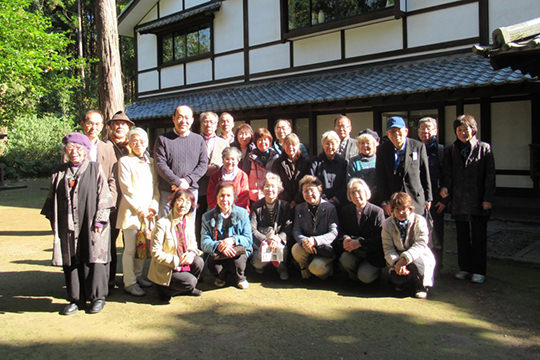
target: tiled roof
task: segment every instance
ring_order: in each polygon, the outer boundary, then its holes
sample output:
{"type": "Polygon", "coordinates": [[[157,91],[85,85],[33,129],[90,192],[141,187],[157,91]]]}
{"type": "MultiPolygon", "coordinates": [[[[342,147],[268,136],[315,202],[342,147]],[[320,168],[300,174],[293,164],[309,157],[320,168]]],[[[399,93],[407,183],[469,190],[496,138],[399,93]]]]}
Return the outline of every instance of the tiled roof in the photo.
{"type": "Polygon", "coordinates": [[[231,111],[326,102],[405,94],[428,93],[437,91],[524,82],[536,80],[527,75],[508,69],[496,71],[490,66],[489,60],[470,54],[464,54],[382,65],[368,65],[350,69],[337,70],[314,74],[254,82],[247,84],[232,85],[225,88],[200,90],[185,92],[172,96],[138,101],[127,108],[128,117],[136,120],[169,117],[178,105],[189,104],[196,113],[204,111],[231,111]]]}

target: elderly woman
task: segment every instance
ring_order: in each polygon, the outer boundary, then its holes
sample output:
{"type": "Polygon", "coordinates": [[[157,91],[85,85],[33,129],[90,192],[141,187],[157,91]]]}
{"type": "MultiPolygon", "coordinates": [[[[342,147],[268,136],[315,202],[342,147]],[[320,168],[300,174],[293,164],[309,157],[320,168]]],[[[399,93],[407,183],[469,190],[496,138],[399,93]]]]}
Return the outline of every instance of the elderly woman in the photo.
{"type": "Polygon", "coordinates": [[[382,249],[381,236],[382,224],[385,218],[383,210],[379,207],[370,203],[371,192],[367,184],[364,180],[357,178],[352,178],[349,182],[347,188],[347,197],[352,203],[347,204],[342,210],[340,214],[343,220],[340,224],[340,239],[344,250],[339,259],[339,262],[346,271],[351,279],[360,281],[367,284],[371,283],[377,279],[379,275],[379,269],[385,267],[385,263],[384,254],[382,249]]]}
{"type": "Polygon", "coordinates": [[[120,158],[118,162],[118,182],[122,195],[119,206],[116,227],[122,230],[124,245],[122,259],[124,291],[132,296],[144,296],[145,292],[141,287],[149,287],[153,284],[141,277],[144,265],[144,259],[135,259],[137,236],[138,230],[144,227],[148,229],[159,208],[159,191],[157,185],[157,179],[152,160],[146,153],[148,142],[148,135],[141,127],[130,130],[127,137],[131,154],[120,158]]]}
{"type": "Polygon", "coordinates": [[[333,273],[333,262],[336,257],[332,245],[338,234],[338,219],[335,206],[322,198],[322,193],[323,189],[321,181],[314,176],[306,175],[300,182],[300,189],[306,202],[296,205],[293,229],[293,236],[296,242],[292,248],[292,255],[294,259],[300,267],[302,278],[307,279],[312,274],[324,280],[333,273]]]}
{"type": "Polygon", "coordinates": [[[399,291],[405,286],[411,287],[417,298],[425,299],[429,290],[433,285],[433,276],[435,265],[435,258],[428,245],[429,239],[429,232],[427,222],[422,216],[415,213],[412,197],[404,192],[399,192],[392,195],[390,201],[392,216],[385,219],[382,225],[382,245],[386,261],[390,269],[390,279],[399,291]]]}
{"type": "Polygon", "coordinates": [[[249,155],[256,147],[255,143],[253,142],[254,134],[253,130],[249,124],[240,124],[236,130],[235,135],[235,141],[230,145],[241,151],[241,157],[239,161],[239,168],[243,170],[247,174],[249,174],[251,167],[251,163],[249,159],[249,155]]]}
{"type": "Polygon", "coordinates": [[[207,264],[210,271],[216,278],[214,285],[218,287],[223,287],[229,279],[233,280],[238,288],[245,289],[249,287],[245,274],[246,263],[252,251],[252,234],[249,215],[246,209],[234,205],[236,195],[233,182],[220,182],[216,188],[217,207],[203,214],[201,236],[201,246],[203,251],[209,255],[207,264]]]}
{"type": "Polygon", "coordinates": [[[172,296],[181,295],[200,296],[203,292],[195,287],[204,266],[204,262],[200,256],[202,252],[198,249],[195,235],[194,222],[191,214],[196,206],[194,195],[188,190],[178,189],[173,195],[170,201],[171,213],[165,217],[159,219],[153,232],[151,249],[152,257],[147,277],[158,286],[158,293],[161,299],[168,302],[172,296]]]}
{"type": "Polygon", "coordinates": [[[357,146],[360,153],[350,159],[347,169],[347,179],[356,178],[363,179],[369,187],[372,193],[376,193],[376,174],[375,170],[376,162],[376,156],[377,146],[379,145],[377,133],[370,129],[367,129],[357,137],[357,146]]]}
{"type": "Polygon", "coordinates": [[[251,163],[251,167],[248,174],[249,188],[249,199],[253,202],[263,198],[262,188],[262,184],[265,178],[266,172],[271,170],[272,164],[273,162],[278,156],[274,149],[271,148],[273,137],[267,129],[263,128],[259,128],[254,135],[254,140],[256,147],[249,155],[249,159],[251,163]]]}
{"type": "Polygon", "coordinates": [[[345,199],[347,162],[345,158],[337,153],[339,147],[340,141],[338,134],[334,131],[328,131],[322,134],[321,140],[323,152],[313,159],[310,170],[310,174],[318,178],[323,183],[323,197],[334,205],[339,208],[344,205],[345,199]]]}
{"type": "Polygon", "coordinates": [[[249,193],[248,176],[243,170],[239,169],[238,164],[241,158],[242,154],[236,147],[227,147],[222,151],[223,166],[210,177],[207,190],[207,199],[208,209],[213,209],[217,205],[215,192],[218,184],[225,181],[233,183],[237,197],[235,203],[236,205],[249,210],[249,193]]]}
{"type": "Polygon", "coordinates": [[[253,254],[251,258],[251,262],[253,266],[258,273],[262,273],[267,266],[271,264],[275,267],[281,280],[287,280],[289,276],[286,263],[288,252],[287,246],[291,231],[292,222],[290,206],[288,202],[283,200],[278,200],[279,193],[283,191],[283,187],[280,177],[273,173],[267,172],[262,188],[264,198],[254,203],[252,207],[251,218],[251,224],[253,236],[253,254]],[[281,261],[263,262],[261,258],[261,247],[267,248],[268,252],[276,253],[279,248],[283,255],[281,261]]]}
{"type": "Polygon", "coordinates": [[[283,142],[284,146],[284,151],[272,165],[272,171],[280,177],[283,182],[283,186],[284,190],[279,195],[280,198],[289,202],[292,209],[298,204],[304,201],[298,186],[300,180],[309,172],[310,166],[310,162],[308,158],[304,157],[300,147],[301,143],[297,135],[292,133],[285,137],[283,142]]]}
{"type": "MultiPolygon", "coordinates": [[[[274,128],[274,132],[276,139],[272,146],[275,151],[280,155],[284,152],[285,143],[285,139],[288,135],[292,133],[292,126],[290,121],[285,119],[280,119],[276,121],[274,128]]],[[[304,144],[299,143],[299,147],[301,151],[304,158],[309,159],[309,153],[306,148],[304,144]]]]}
{"type": "Polygon", "coordinates": [[[455,120],[453,126],[457,137],[456,141],[445,149],[445,158],[443,182],[440,194],[443,199],[450,200],[452,215],[455,220],[458,250],[458,263],[460,270],[455,276],[459,279],[469,279],[475,283],[483,283],[485,279],[487,260],[487,222],[489,218],[495,193],[495,170],[493,153],[490,145],[477,139],[477,123],[472,115],[462,115],[455,120]]]}
{"type": "Polygon", "coordinates": [[[108,291],[108,264],[111,259],[109,213],[114,206],[113,198],[109,190],[107,180],[99,163],[89,161],[88,154],[91,147],[90,141],[85,135],[78,133],[70,133],[63,138],[64,154],[65,163],[51,177],[51,187],[41,213],[47,217],[50,221],[54,236],[52,264],[63,268],[69,304],[62,310],[61,314],[70,315],[85,307],[87,299],[91,301],[89,313],[98,313],[103,309],[108,291]]]}

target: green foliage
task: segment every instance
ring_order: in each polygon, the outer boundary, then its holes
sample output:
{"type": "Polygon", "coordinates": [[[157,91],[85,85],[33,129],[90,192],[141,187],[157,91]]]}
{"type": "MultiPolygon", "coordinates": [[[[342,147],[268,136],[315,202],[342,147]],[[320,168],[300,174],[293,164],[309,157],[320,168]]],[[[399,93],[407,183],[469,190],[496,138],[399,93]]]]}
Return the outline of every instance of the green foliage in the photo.
{"type": "Polygon", "coordinates": [[[1,0],[0,5],[0,125],[11,125],[21,116],[35,113],[37,106],[42,98],[50,94],[55,94],[66,97],[70,96],[70,89],[79,83],[74,71],[78,63],[75,57],[70,56],[66,53],[66,49],[71,42],[63,32],[53,32],[50,19],[44,16],[32,0],[1,0]]]}
{"type": "Polygon", "coordinates": [[[74,119],[67,116],[57,116],[50,114],[39,117],[35,115],[24,117],[13,123],[8,132],[7,143],[0,143],[0,154],[5,154],[0,159],[6,166],[5,171],[6,178],[17,178],[21,177],[28,178],[32,177],[49,176],[57,165],[61,163],[62,148],[61,143],[62,138],[68,133],[74,130],[75,124],[74,119]]]}

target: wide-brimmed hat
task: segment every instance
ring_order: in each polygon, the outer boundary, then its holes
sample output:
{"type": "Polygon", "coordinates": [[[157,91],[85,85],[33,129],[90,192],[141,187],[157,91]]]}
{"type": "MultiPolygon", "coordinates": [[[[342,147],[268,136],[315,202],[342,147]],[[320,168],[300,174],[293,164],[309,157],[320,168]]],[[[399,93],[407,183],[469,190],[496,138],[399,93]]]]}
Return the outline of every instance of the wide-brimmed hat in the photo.
{"type": "Polygon", "coordinates": [[[130,124],[130,128],[131,126],[135,126],[135,123],[126,115],[124,111],[121,110],[121,111],[116,112],[109,121],[109,123],[115,121],[124,121],[130,124]]]}

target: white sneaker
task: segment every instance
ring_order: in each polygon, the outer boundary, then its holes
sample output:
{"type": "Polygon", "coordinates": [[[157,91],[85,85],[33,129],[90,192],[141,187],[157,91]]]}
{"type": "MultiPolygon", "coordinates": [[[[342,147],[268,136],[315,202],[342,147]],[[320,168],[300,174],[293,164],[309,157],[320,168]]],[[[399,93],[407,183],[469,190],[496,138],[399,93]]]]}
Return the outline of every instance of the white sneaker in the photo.
{"type": "Polygon", "coordinates": [[[469,272],[460,270],[455,274],[455,278],[461,280],[465,280],[470,278],[471,276],[471,274],[469,272]]]}
{"type": "Polygon", "coordinates": [[[135,296],[142,296],[146,295],[146,292],[136,283],[133,284],[125,288],[124,287],[124,291],[129,294],[135,296]]]}
{"type": "Polygon", "coordinates": [[[242,289],[246,289],[249,288],[249,284],[247,280],[242,280],[244,281],[241,281],[237,284],[238,288],[242,289]]]}
{"type": "Polygon", "coordinates": [[[422,290],[415,292],[415,297],[419,299],[426,299],[427,297],[427,292],[423,290],[422,290]]]}
{"type": "Polygon", "coordinates": [[[477,273],[473,274],[471,278],[471,282],[475,283],[480,284],[484,283],[485,279],[485,276],[480,274],[475,274],[477,273]]]}
{"type": "Polygon", "coordinates": [[[216,278],[214,282],[214,285],[219,288],[223,287],[223,285],[224,287],[226,283],[225,281],[218,278],[216,278]]]}

